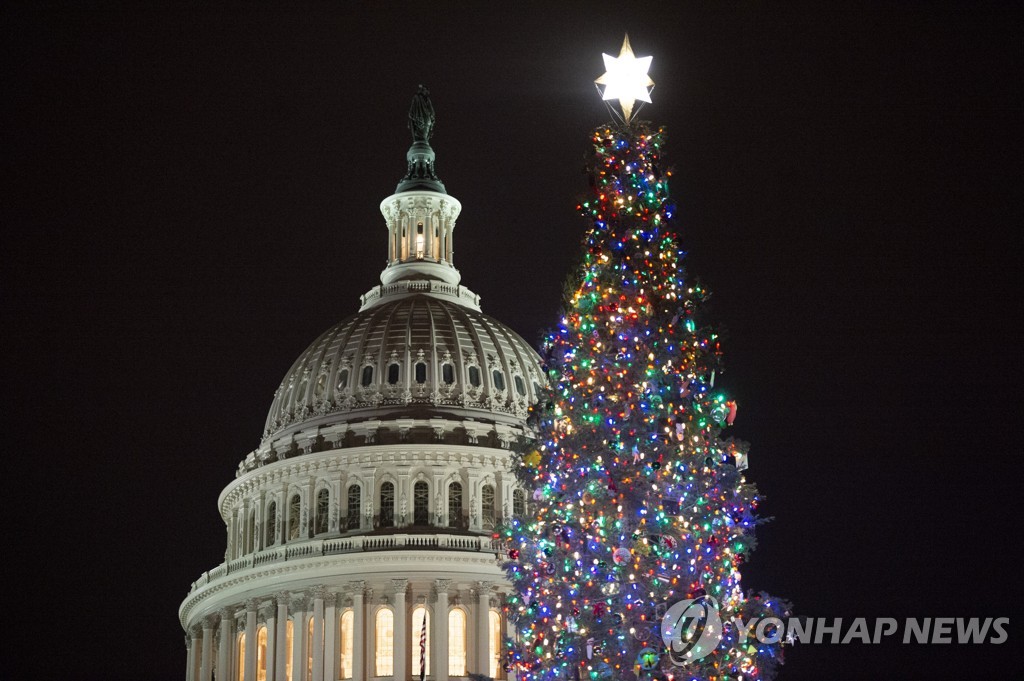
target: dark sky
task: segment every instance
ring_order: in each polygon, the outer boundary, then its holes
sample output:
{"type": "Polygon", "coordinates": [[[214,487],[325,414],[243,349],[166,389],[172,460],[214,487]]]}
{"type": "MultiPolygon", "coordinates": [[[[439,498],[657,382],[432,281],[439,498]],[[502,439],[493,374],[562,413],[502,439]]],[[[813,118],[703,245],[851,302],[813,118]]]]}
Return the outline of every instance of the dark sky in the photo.
{"type": "MultiPolygon", "coordinates": [[[[386,231],[377,207],[405,171],[407,105],[419,82],[434,93],[439,174],[464,207],[456,232],[456,265],[489,312],[533,342],[553,321],[584,224],[575,214],[589,130],[608,117],[591,84],[628,29],[636,54],[653,56],[654,101],[642,115],[666,127],[687,266],[715,291],[713,316],[729,330],[723,384],[741,403],[735,434],[753,443],[750,475],[767,497],[763,510],[774,517],[744,573],[745,585],[790,598],[805,616],[1015,616],[1020,602],[1021,334],[1022,21],[1008,3],[596,3],[532,9],[522,4],[354,3],[348,6],[187,7],[168,4],[73,7],[34,3],[6,4],[0,15],[2,70],[3,439],[7,601],[2,679],[182,680],[186,661],[176,610],[192,581],[222,560],[225,538],[215,501],[243,456],[257,446],[273,391],[296,356],[323,330],[353,312],[384,264],[386,231]]],[[[998,646],[804,646],[789,650],[781,680],[1012,677],[1020,630],[1012,619],[1010,644],[998,646]]]]}

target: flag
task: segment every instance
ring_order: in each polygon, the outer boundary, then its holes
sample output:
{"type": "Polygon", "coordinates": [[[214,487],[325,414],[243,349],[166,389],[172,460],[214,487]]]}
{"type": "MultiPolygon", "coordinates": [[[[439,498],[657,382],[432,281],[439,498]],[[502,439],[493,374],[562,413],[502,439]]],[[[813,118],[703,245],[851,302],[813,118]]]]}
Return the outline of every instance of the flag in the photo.
{"type": "Polygon", "coordinates": [[[421,632],[419,644],[420,654],[420,673],[419,677],[420,681],[424,681],[426,674],[426,655],[427,633],[427,619],[426,608],[423,609],[421,632]]]}

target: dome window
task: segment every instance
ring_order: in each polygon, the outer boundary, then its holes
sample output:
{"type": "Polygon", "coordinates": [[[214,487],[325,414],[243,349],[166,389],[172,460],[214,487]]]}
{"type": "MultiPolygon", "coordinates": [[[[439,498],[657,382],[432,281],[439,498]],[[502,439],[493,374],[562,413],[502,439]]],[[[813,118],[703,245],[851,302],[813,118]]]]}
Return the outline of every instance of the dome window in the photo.
{"type": "Polygon", "coordinates": [[[301,498],[297,493],[291,497],[289,508],[288,528],[289,530],[289,540],[294,540],[299,538],[300,530],[300,524],[301,498]]]}
{"type": "Polygon", "coordinates": [[[330,504],[330,494],[328,489],[324,488],[317,493],[317,498],[315,524],[315,534],[322,534],[328,531],[329,506],[330,504]]]}
{"type": "Polygon", "coordinates": [[[346,523],[347,529],[352,530],[360,529],[361,488],[357,484],[349,485],[347,497],[347,518],[346,523]]]}
{"type": "Polygon", "coordinates": [[[419,481],[415,483],[413,496],[414,500],[413,522],[415,525],[424,526],[429,525],[429,489],[427,481],[419,481]]]}
{"type": "Polygon", "coordinates": [[[454,384],[455,380],[454,373],[454,369],[453,365],[449,363],[442,364],[442,377],[443,381],[446,385],[450,385],[454,384]]]}
{"type": "Polygon", "coordinates": [[[326,374],[320,374],[317,379],[314,390],[314,395],[321,398],[325,391],[327,384],[327,378],[326,374]]]}
{"type": "Polygon", "coordinates": [[[373,365],[368,365],[363,368],[361,382],[362,387],[368,387],[372,384],[373,380],[373,365]]]}
{"type": "Polygon", "coordinates": [[[526,396],[526,388],[525,383],[522,377],[517,374],[514,378],[514,382],[517,393],[521,396],[526,396]]]}
{"type": "Polygon", "coordinates": [[[394,527],[395,486],[392,482],[387,481],[381,484],[380,501],[380,513],[379,517],[380,527],[394,527]]]}
{"type": "Polygon", "coordinates": [[[469,381],[472,387],[480,387],[481,383],[481,377],[480,372],[478,367],[474,366],[470,366],[468,369],[468,373],[469,381]]]}
{"type": "Polygon", "coordinates": [[[387,380],[390,385],[394,385],[398,383],[399,380],[400,368],[399,364],[395,363],[391,363],[388,368],[387,380]]]}
{"type": "Polygon", "coordinates": [[[422,384],[426,383],[427,371],[427,366],[425,362],[417,362],[415,365],[415,380],[417,384],[422,384]]]}
{"type": "Polygon", "coordinates": [[[276,515],[276,503],[272,501],[268,507],[266,529],[266,546],[271,546],[275,543],[276,515]]]}
{"type": "Polygon", "coordinates": [[[496,389],[500,391],[505,390],[505,380],[503,375],[500,370],[495,369],[492,373],[493,382],[496,389]]]}
{"type": "Polygon", "coordinates": [[[459,482],[452,482],[449,487],[448,509],[449,521],[448,523],[450,527],[458,527],[462,517],[462,508],[463,502],[462,487],[459,482]]]}
{"type": "Polygon", "coordinates": [[[425,252],[425,239],[424,226],[422,222],[417,223],[416,244],[416,257],[419,259],[423,259],[425,252]]]}
{"type": "Polygon", "coordinates": [[[349,371],[347,368],[340,371],[337,387],[338,391],[343,391],[347,388],[348,384],[349,376],[349,371]]]}
{"type": "Polygon", "coordinates": [[[495,526],[495,488],[491,485],[484,485],[481,491],[482,523],[483,530],[492,530],[495,526]]]}

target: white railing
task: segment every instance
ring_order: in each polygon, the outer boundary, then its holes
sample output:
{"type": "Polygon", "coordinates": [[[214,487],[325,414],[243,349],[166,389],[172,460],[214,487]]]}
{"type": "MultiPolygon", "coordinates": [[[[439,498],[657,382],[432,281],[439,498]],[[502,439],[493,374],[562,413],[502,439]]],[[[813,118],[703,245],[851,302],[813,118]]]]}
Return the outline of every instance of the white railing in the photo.
{"type": "Polygon", "coordinates": [[[317,557],[369,551],[431,549],[497,553],[501,550],[497,542],[486,536],[435,534],[392,534],[388,535],[368,535],[310,540],[273,547],[226,562],[206,572],[192,584],[191,593],[202,587],[238,572],[274,563],[317,557]]]}

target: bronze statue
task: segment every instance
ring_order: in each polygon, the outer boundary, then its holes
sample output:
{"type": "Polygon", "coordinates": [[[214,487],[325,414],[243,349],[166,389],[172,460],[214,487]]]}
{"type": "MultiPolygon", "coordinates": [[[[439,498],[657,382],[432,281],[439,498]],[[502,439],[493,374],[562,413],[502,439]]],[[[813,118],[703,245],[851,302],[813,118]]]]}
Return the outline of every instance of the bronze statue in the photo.
{"type": "Polygon", "coordinates": [[[429,92],[423,85],[419,85],[417,92],[414,96],[410,109],[408,119],[408,126],[415,142],[428,142],[431,136],[436,119],[429,92]]]}

